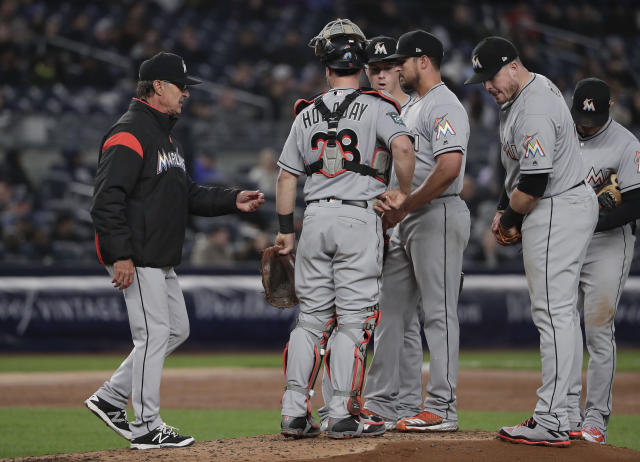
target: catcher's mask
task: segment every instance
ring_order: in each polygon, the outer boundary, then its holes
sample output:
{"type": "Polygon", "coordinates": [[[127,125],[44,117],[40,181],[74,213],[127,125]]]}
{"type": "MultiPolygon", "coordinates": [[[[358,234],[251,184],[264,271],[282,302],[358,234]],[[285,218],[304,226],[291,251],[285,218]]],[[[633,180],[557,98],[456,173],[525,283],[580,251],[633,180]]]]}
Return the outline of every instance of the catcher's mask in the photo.
{"type": "Polygon", "coordinates": [[[348,19],[338,19],[327,24],[320,33],[309,42],[309,46],[314,49],[315,55],[319,57],[323,65],[335,69],[362,69],[367,62],[366,47],[366,39],[360,28],[348,19]]]}

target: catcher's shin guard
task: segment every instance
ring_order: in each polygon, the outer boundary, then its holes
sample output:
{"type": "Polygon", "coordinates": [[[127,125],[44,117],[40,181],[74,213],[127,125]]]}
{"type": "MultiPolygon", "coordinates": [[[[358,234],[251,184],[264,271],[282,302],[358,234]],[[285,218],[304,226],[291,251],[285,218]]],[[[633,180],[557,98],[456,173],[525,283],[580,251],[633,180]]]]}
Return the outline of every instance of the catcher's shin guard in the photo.
{"type": "MultiPolygon", "coordinates": [[[[336,315],[334,314],[329,321],[324,324],[320,322],[316,323],[311,323],[298,319],[297,327],[305,328],[314,332],[320,331],[322,335],[315,339],[313,350],[313,364],[307,384],[303,387],[287,383],[285,390],[294,391],[305,395],[307,406],[307,413],[311,414],[311,407],[309,399],[314,395],[314,388],[326,351],[327,344],[336,324],[336,315]]],[[[289,343],[287,343],[283,355],[283,363],[285,378],[286,381],[289,343]]]]}
{"type": "Polygon", "coordinates": [[[336,326],[335,331],[344,334],[354,342],[354,366],[350,390],[334,390],[334,395],[348,397],[347,408],[350,414],[357,416],[361,415],[362,407],[361,393],[363,388],[367,359],[367,347],[380,320],[380,313],[378,305],[367,308],[367,310],[370,314],[363,323],[347,323],[336,326]],[[362,338],[358,338],[353,331],[362,330],[362,338]]]}

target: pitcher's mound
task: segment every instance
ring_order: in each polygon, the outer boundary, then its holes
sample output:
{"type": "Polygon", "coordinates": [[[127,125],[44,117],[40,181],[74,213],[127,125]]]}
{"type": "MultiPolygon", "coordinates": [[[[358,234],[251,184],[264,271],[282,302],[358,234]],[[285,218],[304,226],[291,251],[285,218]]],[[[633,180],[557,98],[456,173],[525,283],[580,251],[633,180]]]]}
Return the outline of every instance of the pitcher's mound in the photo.
{"type": "Polygon", "coordinates": [[[13,460],[70,462],[91,461],[127,462],[133,460],[202,462],[206,461],[235,462],[245,462],[316,461],[321,460],[347,462],[455,462],[469,460],[477,462],[559,461],[566,462],[582,462],[591,460],[624,462],[640,460],[640,451],[588,443],[584,441],[573,441],[569,448],[534,447],[497,440],[495,433],[476,431],[461,431],[455,433],[433,434],[412,434],[389,432],[380,437],[345,440],[332,440],[323,435],[317,438],[296,440],[286,439],[280,435],[267,435],[242,438],[197,442],[188,448],[135,451],[128,449],[35,457],[13,460]]]}

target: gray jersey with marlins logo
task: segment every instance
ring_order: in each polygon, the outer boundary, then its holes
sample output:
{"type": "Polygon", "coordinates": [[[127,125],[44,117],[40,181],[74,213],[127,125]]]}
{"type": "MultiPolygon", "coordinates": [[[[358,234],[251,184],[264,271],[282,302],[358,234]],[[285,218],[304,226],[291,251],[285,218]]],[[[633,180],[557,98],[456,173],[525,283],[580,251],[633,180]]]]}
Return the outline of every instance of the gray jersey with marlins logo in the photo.
{"type": "MultiPolygon", "coordinates": [[[[411,135],[393,105],[375,96],[362,94],[348,107],[339,123],[337,140],[350,160],[360,159],[360,163],[371,166],[378,141],[389,148],[392,140],[398,135],[411,135]],[[372,124],[372,119],[378,122],[372,124]]],[[[299,113],[295,120],[278,162],[278,166],[296,175],[304,174],[304,165],[312,163],[319,159],[323,145],[326,141],[327,124],[314,106],[310,105],[299,113]]],[[[387,189],[384,183],[372,177],[349,171],[346,171],[330,178],[323,174],[314,174],[307,178],[304,188],[305,201],[334,197],[345,200],[370,200],[381,194],[387,189]]],[[[323,96],[323,102],[333,111],[344,98],[355,89],[332,89],[323,96]]]]}
{"type": "Polygon", "coordinates": [[[584,173],[577,136],[571,115],[559,90],[550,80],[540,74],[532,74],[532,78],[523,88],[515,99],[502,105],[500,113],[500,131],[503,163],[507,173],[505,186],[509,198],[517,185],[520,175],[550,173],[544,197],[554,196],[569,189],[584,179],[584,173]]]}
{"type": "Polygon", "coordinates": [[[532,73],[530,79],[515,98],[501,107],[500,115],[501,159],[506,171],[505,190],[510,197],[517,186],[521,175],[549,173],[548,182],[543,196],[524,218],[522,225],[522,252],[531,301],[532,319],[540,334],[540,347],[542,367],[542,386],[537,390],[538,400],[534,414],[535,421],[546,429],[562,432],[570,430],[567,408],[571,369],[574,357],[575,321],[579,274],[597,221],[597,200],[593,191],[584,181],[584,165],[573,120],[565,101],[555,85],[542,75],[532,73]]]}
{"type": "Polygon", "coordinates": [[[605,125],[593,135],[588,137],[580,137],[581,146],[586,168],[586,180],[596,190],[605,184],[612,173],[616,173],[619,186],[622,193],[635,189],[640,187],[640,142],[632,133],[617,122],[609,119],[605,125]]]}
{"type": "MultiPolygon", "coordinates": [[[[595,233],[590,243],[580,275],[579,298],[578,308],[584,312],[584,323],[587,349],[590,357],[587,372],[586,402],[583,416],[581,411],[583,342],[578,312],[576,314],[575,356],[569,393],[569,420],[585,427],[595,427],[606,436],[608,423],[612,408],[612,385],[615,373],[616,353],[614,319],[620,296],[628,276],[633,256],[635,237],[630,223],[616,228],[595,233]]],[[[623,193],[640,188],[640,143],[634,135],[618,123],[610,119],[593,136],[579,137],[586,166],[586,180],[596,191],[609,181],[611,174],[616,174],[619,186],[623,193]]]]}
{"type": "MultiPolygon", "coordinates": [[[[416,161],[414,177],[412,183],[412,189],[418,188],[428,176],[435,165],[437,156],[443,153],[458,151],[465,155],[470,132],[468,117],[465,110],[453,92],[447,88],[445,84],[441,82],[432,87],[422,98],[413,97],[407,106],[403,107],[402,118],[411,129],[414,136],[414,145],[416,153],[416,161]]],[[[442,195],[459,194],[462,188],[465,166],[464,161],[459,176],[442,195]]]]}
{"type": "Polygon", "coordinates": [[[399,368],[407,363],[400,358],[406,350],[400,340],[415,337],[412,333],[418,320],[417,305],[421,302],[424,319],[424,330],[431,356],[429,381],[426,386],[428,396],[423,404],[425,410],[442,418],[442,422],[430,427],[430,431],[452,431],[458,428],[456,390],[458,374],[459,327],[457,311],[463,252],[468,242],[470,227],[470,216],[466,204],[458,195],[462,188],[469,131],[468,117],[464,108],[454,94],[441,81],[421,97],[415,97],[402,113],[402,117],[414,136],[416,162],[412,186],[413,191],[423,184],[435,166],[439,155],[454,152],[461,152],[463,157],[459,175],[441,195],[411,213],[393,229],[383,270],[382,290],[380,300],[381,320],[375,333],[374,354],[365,387],[366,408],[391,421],[411,417],[419,412],[411,398],[419,379],[412,383],[405,381],[399,368]],[[407,393],[408,402],[400,402],[401,393],[407,393]]]}

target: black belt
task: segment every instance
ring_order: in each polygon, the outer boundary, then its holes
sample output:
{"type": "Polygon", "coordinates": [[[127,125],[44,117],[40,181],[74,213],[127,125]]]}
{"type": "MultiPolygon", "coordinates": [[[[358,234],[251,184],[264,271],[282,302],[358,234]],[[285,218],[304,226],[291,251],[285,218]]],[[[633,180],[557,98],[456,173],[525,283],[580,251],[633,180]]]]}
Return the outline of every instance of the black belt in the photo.
{"type": "Polygon", "coordinates": [[[586,184],[584,180],[580,182],[569,188],[568,189],[554,195],[547,196],[543,196],[542,199],[544,199],[557,196],[558,195],[562,194],[583,185],[587,185],[586,184]]]}
{"type": "Polygon", "coordinates": [[[306,202],[307,205],[312,204],[310,203],[328,202],[340,201],[342,204],[354,206],[367,209],[369,205],[368,201],[360,200],[342,200],[332,197],[329,198],[312,200],[306,202]]]}

